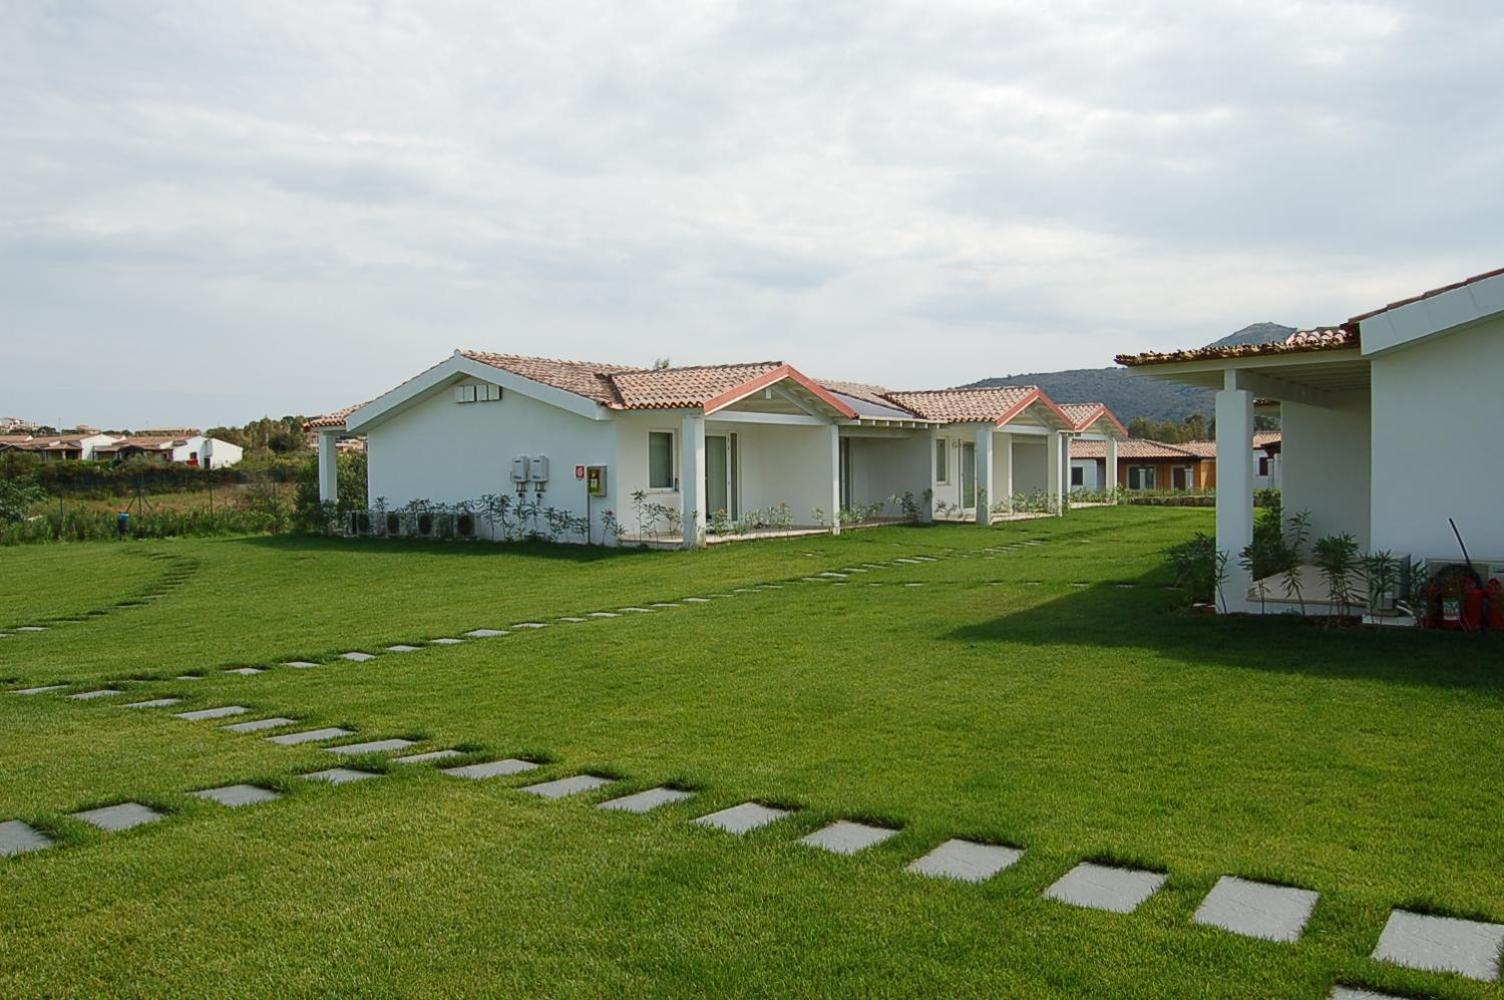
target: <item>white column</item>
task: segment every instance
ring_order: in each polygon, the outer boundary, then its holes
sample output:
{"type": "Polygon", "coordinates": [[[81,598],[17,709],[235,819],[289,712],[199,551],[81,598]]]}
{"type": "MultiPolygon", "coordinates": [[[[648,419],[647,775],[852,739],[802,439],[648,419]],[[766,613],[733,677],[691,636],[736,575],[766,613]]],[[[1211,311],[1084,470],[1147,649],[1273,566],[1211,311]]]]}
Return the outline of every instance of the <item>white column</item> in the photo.
{"type": "Polygon", "coordinates": [[[839,425],[831,424],[828,429],[830,458],[828,470],[831,487],[831,508],[832,534],[840,534],[841,529],[840,520],[841,507],[840,482],[840,448],[839,425]]]}
{"type": "Polygon", "coordinates": [[[1110,436],[1106,440],[1104,474],[1105,478],[1104,489],[1108,491],[1113,491],[1113,502],[1117,503],[1115,491],[1118,483],[1118,443],[1116,439],[1110,436]]]}
{"type": "Polygon", "coordinates": [[[1215,404],[1217,464],[1218,480],[1216,495],[1216,542],[1218,550],[1226,557],[1225,577],[1218,606],[1232,612],[1249,610],[1247,595],[1252,583],[1250,573],[1240,565],[1241,553],[1252,540],[1254,515],[1252,485],[1252,465],[1248,458],[1251,453],[1254,429],[1253,392],[1237,389],[1237,371],[1230,369],[1226,372],[1225,388],[1216,393],[1215,404]]]}
{"type": "Polygon", "coordinates": [[[989,425],[980,428],[976,431],[975,450],[975,479],[979,493],[975,516],[976,523],[986,525],[991,523],[991,505],[994,501],[992,490],[994,447],[994,436],[993,427],[989,425]]]}
{"type": "Polygon", "coordinates": [[[1012,434],[1004,433],[999,435],[1001,448],[998,454],[1000,458],[1000,471],[998,487],[1001,494],[999,501],[1007,503],[1009,512],[1012,512],[1012,498],[1014,493],[1013,476],[1013,452],[1014,438],[1012,434]]]}
{"type": "Polygon", "coordinates": [[[920,474],[916,479],[915,499],[919,507],[919,522],[924,523],[932,523],[934,514],[935,478],[935,466],[936,436],[932,428],[926,432],[915,435],[915,440],[919,442],[924,452],[920,469],[920,474]],[[924,497],[927,491],[930,499],[924,497]]]}
{"type": "Polygon", "coordinates": [[[1064,509],[1061,487],[1062,477],[1061,473],[1062,441],[1063,434],[1057,430],[1050,430],[1046,446],[1047,469],[1046,474],[1046,489],[1053,498],[1058,512],[1063,513],[1064,509]]]}
{"type": "Polygon", "coordinates": [[[321,502],[337,502],[337,449],[338,431],[321,430],[319,434],[318,455],[318,472],[319,498],[321,502]]]}
{"type": "Polygon", "coordinates": [[[707,514],[704,509],[706,465],[705,456],[705,421],[703,413],[689,412],[683,418],[680,438],[681,466],[680,474],[681,522],[684,548],[696,548],[702,543],[707,514]]]}

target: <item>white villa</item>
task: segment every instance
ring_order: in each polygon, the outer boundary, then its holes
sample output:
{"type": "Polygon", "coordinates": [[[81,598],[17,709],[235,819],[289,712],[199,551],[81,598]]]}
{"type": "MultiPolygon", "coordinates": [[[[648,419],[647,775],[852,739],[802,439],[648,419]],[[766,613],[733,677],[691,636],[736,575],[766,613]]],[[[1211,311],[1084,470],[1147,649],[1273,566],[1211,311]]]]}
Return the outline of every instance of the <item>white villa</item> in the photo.
{"type": "Polygon", "coordinates": [[[792,515],[792,527],[840,532],[840,510],[881,507],[896,517],[891,498],[909,496],[921,515],[987,522],[1010,513],[1014,495],[1031,493],[1058,512],[1066,494],[1071,439],[1101,440],[1109,454],[1126,432],[1102,404],[1057,405],[1035,386],[900,392],[872,385],[812,378],[783,362],[650,369],[458,350],[452,356],[367,403],[308,422],[319,435],[320,499],[337,499],[336,448],[341,436],[366,436],[369,497],[394,510],[420,498],[446,504],[503,494],[556,508],[589,522],[591,539],[606,539],[606,511],[630,529],[634,495],[677,512],[678,543],[691,548],[706,541],[708,525],[782,507],[792,515]]]}
{"type": "Polygon", "coordinates": [[[1504,571],[1504,466],[1498,441],[1504,425],[1504,272],[1502,268],[1353,317],[1339,326],[1302,331],[1278,343],[1120,356],[1116,360],[1139,375],[1216,388],[1216,433],[1219,480],[1216,513],[1217,547],[1229,556],[1224,596],[1229,611],[1255,610],[1248,573],[1237,562],[1253,531],[1252,469],[1246,459],[1254,439],[1254,399],[1275,401],[1281,413],[1280,474],[1285,511],[1310,511],[1313,537],[1350,532],[1365,552],[1387,551],[1415,562],[1460,561],[1461,554],[1448,519],[1454,519],[1480,572],[1504,571]]]}

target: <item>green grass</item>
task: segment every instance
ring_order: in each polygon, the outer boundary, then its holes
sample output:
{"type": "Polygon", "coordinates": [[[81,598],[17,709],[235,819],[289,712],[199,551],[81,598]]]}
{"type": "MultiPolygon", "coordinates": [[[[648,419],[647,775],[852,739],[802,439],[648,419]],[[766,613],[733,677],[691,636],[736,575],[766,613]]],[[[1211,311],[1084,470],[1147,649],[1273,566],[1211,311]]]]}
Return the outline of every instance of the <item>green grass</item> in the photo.
{"type": "Polygon", "coordinates": [[[528,755],[546,764],[532,775],[471,784],[397,765],[381,780],[329,789],[293,777],[336,761],[317,747],[290,748],[104,702],[0,696],[0,819],[23,818],[59,837],[62,848],[0,862],[0,994],[699,994],[1121,996],[1324,996],[1336,980],[1440,997],[1500,996],[1499,987],[1386,966],[1366,959],[1393,905],[1502,920],[1504,645],[1476,637],[1336,631],[1286,620],[1212,620],[1178,612],[1157,553],[1210,521],[1208,511],[1117,508],[995,528],[891,528],[675,554],[256,539],[28,548],[0,552],[6,584],[36,589],[28,615],[72,614],[120,601],[176,565],[181,581],[150,604],[0,642],[0,674],[18,683],[122,684],[141,696],[180,695],[188,708],[223,703],[491,756],[528,755]],[[244,679],[219,668],[340,652],[712,592],[924,552],[942,559],[684,607],[301,671],[278,668],[244,679]],[[1189,923],[1197,904],[1222,873],[1296,884],[1323,894],[1305,938],[1295,946],[1249,941],[1189,923]],[[1130,917],[1083,911],[1040,899],[1041,888],[1087,857],[1168,870],[1168,887],[1130,917]],[[981,887],[908,876],[906,863],[951,835],[1023,846],[1021,863],[981,887]],[[800,813],[743,841],[692,826],[686,819],[748,798],[800,807],[800,813]],[[827,856],[795,841],[836,817],[900,825],[900,835],[854,858],[827,856]],[[171,811],[168,821],[124,834],[103,834],[68,819],[67,812],[132,797],[171,811]],[[597,812],[592,802],[667,781],[698,789],[697,799],[642,817],[597,812]],[[575,801],[537,802],[513,786],[584,770],[620,777],[621,784],[575,801]],[[231,812],[189,796],[191,789],[247,779],[285,789],[284,801],[231,812]]]}

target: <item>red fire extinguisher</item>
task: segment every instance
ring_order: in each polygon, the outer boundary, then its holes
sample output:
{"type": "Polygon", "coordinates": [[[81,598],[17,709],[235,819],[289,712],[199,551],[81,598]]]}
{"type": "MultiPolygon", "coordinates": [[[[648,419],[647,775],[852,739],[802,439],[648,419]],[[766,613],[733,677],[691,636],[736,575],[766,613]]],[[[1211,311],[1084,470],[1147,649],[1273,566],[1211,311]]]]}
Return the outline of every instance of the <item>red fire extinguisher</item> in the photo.
{"type": "Polygon", "coordinates": [[[1486,591],[1488,609],[1487,614],[1487,626],[1488,630],[1504,631],[1504,586],[1499,579],[1494,578],[1489,581],[1486,591]]]}

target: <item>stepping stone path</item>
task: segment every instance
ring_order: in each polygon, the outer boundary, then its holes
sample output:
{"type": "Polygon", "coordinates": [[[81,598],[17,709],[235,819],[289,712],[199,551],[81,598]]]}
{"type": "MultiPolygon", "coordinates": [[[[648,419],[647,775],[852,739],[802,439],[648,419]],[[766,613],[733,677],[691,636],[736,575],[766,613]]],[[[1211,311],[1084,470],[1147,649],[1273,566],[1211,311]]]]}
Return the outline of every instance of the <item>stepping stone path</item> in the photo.
{"type": "Polygon", "coordinates": [[[737,835],[741,835],[780,820],[790,814],[790,810],[775,808],[752,802],[747,802],[697,818],[693,822],[699,825],[713,828],[737,835]]]}
{"type": "Polygon", "coordinates": [[[684,597],[684,603],[692,603],[696,604],[709,603],[711,599],[703,597],[684,597]]]}
{"type": "Polygon", "coordinates": [[[330,752],[347,755],[355,755],[367,753],[383,753],[403,749],[415,745],[414,741],[398,738],[379,740],[324,748],[330,752]]]}
{"type": "Polygon", "coordinates": [[[98,689],[67,695],[66,697],[72,700],[92,700],[116,696],[124,693],[117,689],[98,689]]]}
{"type": "Polygon", "coordinates": [[[1162,873],[1106,866],[1085,862],[1078,865],[1045,891],[1045,897],[1073,905],[1119,913],[1130,913],[1151,896],[1165,883],[1166,876],[1162,873]]]}
{"type": "Polygon", "coordinates": [[[319,666],[315,662],[301,660],[286,661],[283,666],[296,669],[310,669],[319,666]]]}
{"type": "Polygon", "coordinates": [[[293,746],[311,742],[317,742],[352,735],[353,731],[337,727],[326,727],[311,730],[274,736],[266,737],[268,741],[284,746],[293,746]]]}
{"type": "Polygon", "coordinates": [[[165,707],[181,703],[181,699],[173,697],[165,697],[130,703],[120,706],[124,708],[135,709],[145,709],[165,707]]]}
{"type": "Polygon", "coordinates": [[[381,776],[375,772],[339,767],[327,769],[303,774],[302,777],[308,780],[327,782],[332,785],[339,785],[381,776]]]}
{"type": "Polygon", "coordinates": [[[626,607],[619,609],[622,613],[653,613],[650,609],[638,607],[626,607]]]}
{"type": "Polygon", "coordinates": [[[546,623],[530,622],[524,622],[511,626],[515,629],[541,629],[547,627],[546,623]]]}
{"type": "Polygon", "coordinates": [[[23,626],[15,629],[16,632],[34,633],[46,631],[46,627],[36,626],[23,626]]]}
{"type": "Polygon", "coordinates": [[[491,638],[504,636],[508,634],[505,630],[481,628],[464,633],[468,638],[491,638]]]}
{"type": "Polygon", "coordinates": [[[417,651],[420,647],[404,644],[397,644],[386,647],[387,652],[403,653],[417,651]]]}
{"type": "Polygon", "coordinates": [[[52,839],[23,822],[18,820],[0,822],[0,857],[8,857],[46,848],[52,845],[52,839]]]}
{"type": "Polygon", "coordinates": [[[600,619],[603,618],[613,618],[620,617],[619,613],[609,612],[591,612],[587,617],[600,619]]]}
{"type": "Polygon", "coordinates": [[[522,787],[521,791],[549,799],[558,799],[596,789],[612,783],[614,779],[587,774],[568,777],[522,787]]]}
{"type": "Polygon", "coordinates": [[[536,769],[539,765],[535,762],[511,758],[490,761],[441,769],[445,775],[475,780],[511,775],[536,769]]]}
{"type": "Polygon", "coordinates": [[[694,793],[689,791],[667,787],[658,787],[597,804],[599,809],[642,814],[671,803],[682,801],[693,797],[694,793]]]}
{"type": "Polygon", "coordinates": [[[559,622],[568,623],[582,623],[587,621],[587,618],[569,616],[567,617],[562,617],[558,619],[559,622]]]}
{"type": "Polygon", "coordinates": [[[1314,891],[1250,881],[1224,875],[1216,884],[1192,917],[1195,923],[1219,927],[1237,934],[1273,941],[1292,942],[1298,941],[1318,899],[1318,894],[1314,891]]]}
{"type": "Polygon", "coordinates": [[[908,866],[908,871],[927,876],[950,878],[979,884],[1015,864],[1024,854],[1023,850],[1005,846],[980,843],[959,839],[949,839],[908,866]]]}
{"type": "Polygon", "coordinates": [[[55,685],[45,685],[15,690],[10,692],[17,695],[30,696],[66,689],[69,686],[65,684],[57,684],[55,685]]]}
{"type": "Polygon", "coordinates": [[[340,654],[340,658],[348,661],[357,662],[366,662],[374,659],[375,655],[359,651],[353,651],[340,654]]]}
{"type": "Polygon", "coordinates": [[[83,821],[107,831],[121,831],[165,819],[165,814],[142,804],[134,802],[125,802],[120,804],[87,810],[71,814],[73,818],[83,821]]]}
{"type": "Polygon", "coordinates": [[[293,724],[299,720],[285,717],[272,717],[221,726],[224,731],[240,734],[251,733],[293,724]]]}
{"type": "Polygon", "coordinates": [[[801,843],[839,854],[853,854],[887,840],[899,833],[896,829],[873,826],[856,822],[841,820],[831,824],[802,838],[801,843]]]}
{"type": "Polygon", "coordinates": [[[429,645],[456,645],[461,644],[463,640],[456,638],[446,637],[429,640],[429,645]]]}
{"type": "Polygon", "coordinates": [[[277,800],[282,797],[279,793],[257,786],[246,784],[231,785],[197,791],[192,794],[199,798],[215,802],[228,807],[239,807],[277,800]]]}
{"type": "Polygon", "coordinates": [[[247,676],[258,674],[264,672],[262,669],[253,667],[245,666],[247,667],[231,668],[227,669],[223,672],[247,676]]]}
{"type": "Polygon", "coordinates": [[[453,749],[441,749],[412,755],[394,758],[394,763],[411,764],[416,764],[462,756],[460,751],[453,749]]]}
{"type": "Polygon", "coordinates": [[[1372,958],[1419,970],[1456,973],[1477,980],[1496,981],[1500,973],[1500,952],[1504,945],[1504,925],[1395,910],[1391,914],[1373,953],[1372,958]]]}
{"type": "Polygon", "coordinates": [[[202,721],[234,716],[244,714],[250,711],[246,706],[231,705],[191,711],[176,714],[175,718],[191,721],[202,721]]]}

